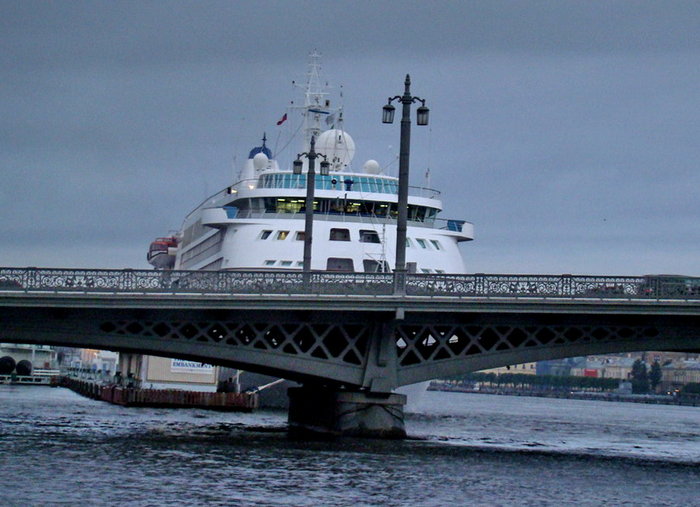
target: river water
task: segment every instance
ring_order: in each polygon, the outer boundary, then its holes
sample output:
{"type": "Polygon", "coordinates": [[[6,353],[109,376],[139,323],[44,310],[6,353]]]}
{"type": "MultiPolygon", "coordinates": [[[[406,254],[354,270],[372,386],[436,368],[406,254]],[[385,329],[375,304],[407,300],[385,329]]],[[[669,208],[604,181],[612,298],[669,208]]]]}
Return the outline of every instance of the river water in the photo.
{"type": "Polygon", "coordinates": [[[286,416],[283,412],[261,411],[249,415],[190,410],[124,408],[80,397],[67,389],[30,386],[0,386],[0,505],[92,504],[149,506],[172,505],[584,505],[700,505],[700,408],[590,401],[429,392],[417,413],[407,415],[407,429],[412,439],[401,442],[345,439],[328,442],[289,441],[284,433],[286,416]]]}

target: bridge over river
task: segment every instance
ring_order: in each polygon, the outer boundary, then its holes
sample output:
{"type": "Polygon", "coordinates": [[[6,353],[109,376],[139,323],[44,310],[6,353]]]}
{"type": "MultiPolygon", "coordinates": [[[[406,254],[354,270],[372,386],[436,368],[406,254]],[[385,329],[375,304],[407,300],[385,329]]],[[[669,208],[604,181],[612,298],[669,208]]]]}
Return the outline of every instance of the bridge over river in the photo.
{"type": "Polygon", "coordinates": [[[318,429],[340,433],[403,436],[402,396],[390,393],[401,385],[509,364],[582,355],[645,350],[700,351],[700,279],[680,276],[619,277],[615,276],[443,274],[409,274],[400,279],[392,273],[356,273],[302,272],[83,270],[20,268],[0,268],[0,337],[5,341],[96,348],[188,359],[264,373],[299,381],[304,386],[290,393],[290,427],[318,429]]]}

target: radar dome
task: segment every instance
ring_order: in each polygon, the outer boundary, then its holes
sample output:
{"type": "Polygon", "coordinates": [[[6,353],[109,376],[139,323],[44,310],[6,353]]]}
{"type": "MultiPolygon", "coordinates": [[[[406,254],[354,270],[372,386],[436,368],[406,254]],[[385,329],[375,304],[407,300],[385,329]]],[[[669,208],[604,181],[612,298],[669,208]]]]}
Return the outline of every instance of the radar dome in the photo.
{"type": "Polygon", "coordinates": [[[332,129],[321,133],[316,141],[315,148],[317,152],[326,155],[328,161],[331,165],[331,170],[337,171],[341,171],[351,163],[355,153],[355,143],[351,136],[347,133],[339,129],[332,129]]]}
{"type": "Polygon", "coordinates": [[[365,173],[376,175],[380,173],[381,169],[379,164],[376,160],[370,159],[365,162],[363,166],[363,169],[365,173]]]}
{"type": "Polygon", "coordinates": [[[264,152],[260,152],[255,154],[253,158],[253,163],[255,170],[260,171],[268,166],[269,160],[268,156],[264,152]]]}

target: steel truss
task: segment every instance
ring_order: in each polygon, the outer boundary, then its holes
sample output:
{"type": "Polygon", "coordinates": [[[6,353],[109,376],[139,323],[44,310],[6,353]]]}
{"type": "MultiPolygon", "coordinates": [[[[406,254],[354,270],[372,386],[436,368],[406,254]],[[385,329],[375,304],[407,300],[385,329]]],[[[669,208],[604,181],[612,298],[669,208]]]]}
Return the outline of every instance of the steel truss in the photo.
{"type": "Polygon", "coordinates": [[[300,381],[386,392],[402,385],[494,367],[531,361],[613,352],[648,350],[700,350],[700,323],[694,315],[639,315],[516,313],[433,312],[409,313],[397,321],[391,312],[323,310],[320,306],[313,310],[175,310],[164,308],[122,308],[0,307],[0,322],[5,340],[26,343],[42,343],[107,349],[183,358],[236,367],[300,381]]]}

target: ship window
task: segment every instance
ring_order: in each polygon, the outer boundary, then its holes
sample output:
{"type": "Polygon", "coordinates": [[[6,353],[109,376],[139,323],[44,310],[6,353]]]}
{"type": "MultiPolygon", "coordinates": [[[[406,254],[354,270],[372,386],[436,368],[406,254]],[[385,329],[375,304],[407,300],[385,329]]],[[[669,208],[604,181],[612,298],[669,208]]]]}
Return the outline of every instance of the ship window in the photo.
{"type": "Polygon", "coordinates": [[[262,240],[266,240],[271,235],[272,231],[270,230],[264,230],[261,232],[260,239],[262,240]]]}
{"type": "Polygon", "coordinates": [[[425,219],[426,208],[417,206],[410,206],[408,212],[408,220],[423,222],[425,219]]]}
{"type": "Polygon", "coordinates": [[[297,231],[295,236],[295,240],[300,241],[304,241],[305,237],[305,232],[303,231],[297,231]]]}
{"type": "Polygon", "coordinates": [[[363,264],[364,272],[368,272],[372,273],[379,272],[389,272],[389,267],[386,261],[381,262],[374,260],[368,259],[364,259],[363,264]]]}
{"type": "Polygon", "coordinates": [[[265,260],[264,265],[267,266],[274,266],[276,262],[275,260],[265,260]]]}
{"type": "Polygon", "coordinates": [[[330,231],[330,241],[350,241],[350,234],[348,229],[332,228],[330,231]]]}
{"type": "Polygon", "coordinates": [[[326,271],[354,272],[354,267],[352,258],[328,258],[326,271]]]}
{"type": "Polygon", "coordinates": [[[301,267],[303,267],[303,262],[301,261],[297,261],[296,264],[296,266],[301,267]]]}
{"type": "Polygon", "coordinates": [[[360,212],[361,206],[362,206],[360,202],[347,202],[345,208],[345,213],[348,214],[357,214],[360,212]]]}
{"type": "Polygon", "coordinates": [[[441,244],[436,240],[430,240],[431,244],[432,243],[436,250],[442,250],[441,244]]]}
{"type": "Polygon", "coordinates": [[[420,270],[424,273],[431,273],[431,270],[429,269],[423,268],[420,270]]]}
{"type": "Polygon", "coordinates": [[[411,239],[407,237],[406,240],[406,247],[411,247],[413,246],[412,243],[411,239]]]}
{"type": "Polygon", "coordinates": [[[446,271],[439,269],[434,270],[436,271],[436,273],[440,274],[444,274],[445,272],[446,271]]]}
{"type": "Polygon", "coordinates": [[[278,231],[276,239],[279,240],[285,240],[289,234],[289,231],[278,231]]]}
{"type": "Polygon", "coordinates": [[[292,261],[280,261],[280,266],[282,266],[287,267],[292,265],[292,261]]]}
{"type": "Polygon", "coordinates": [[[424,249],[427,249],[427,245],[425,240],[423,239],[416,239],[417,242],[420,247],[424,249]]]}
{"type": "Polygon", "coordinates": [[[360,242],[371,243],[381,243],[378,233],[376,231],[368,230],[360,230],[360,242]]]}

